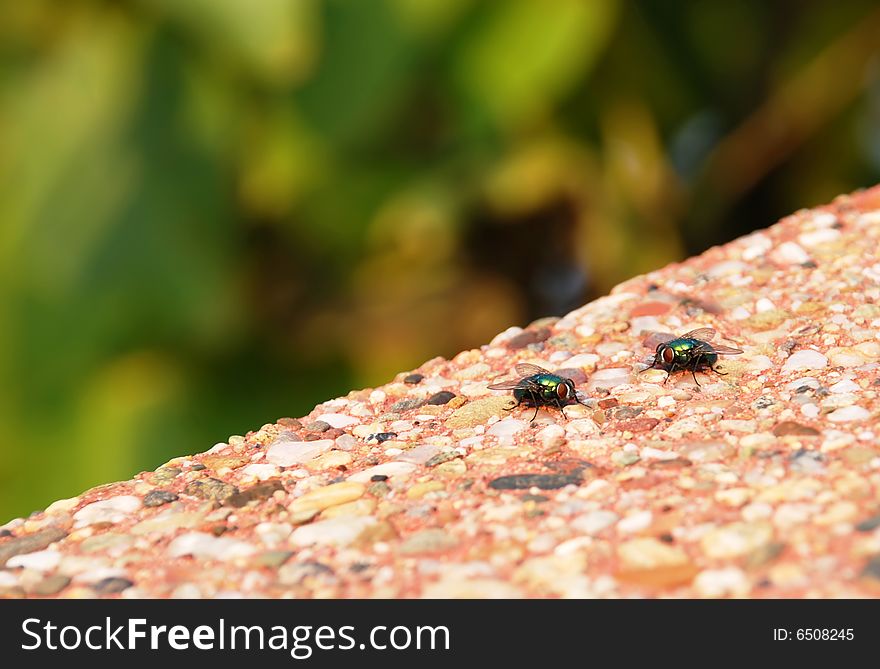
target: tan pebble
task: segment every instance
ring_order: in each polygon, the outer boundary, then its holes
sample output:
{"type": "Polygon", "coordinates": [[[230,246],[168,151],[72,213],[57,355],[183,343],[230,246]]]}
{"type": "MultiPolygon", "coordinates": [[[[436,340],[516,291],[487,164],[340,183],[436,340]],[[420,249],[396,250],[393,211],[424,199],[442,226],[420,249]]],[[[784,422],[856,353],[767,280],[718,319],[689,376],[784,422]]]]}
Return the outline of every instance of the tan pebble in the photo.
{"type": "Polygon", "coordinates": [[[841,367],[856,367],[864,364],[871,359],[856,347],[834,347],[827,352],[827,356],[831,365],[841,367]]]}
{"type": "Polygon", "coordinates": [[[418,499],[431,492],[439,491],[445,489],[445,484],[439,481],[427,481],[425,482],[416,484],[407,491],[407,497],[411,499],[418,499]]]}
{"type": "Polygon", "coordinates": [[[80,500],[79,496],[74,498],[62,499],[54,502],[47,507],[44,512],[48,515],[58,514],[68,512],[77,506],[80,500]]]}
{"type": "Polygon", "coordinates": [[[740,487],[741,488],[732,488],[718,491],[715,495],[715,499],[720,503],[734,508],[738,508],[746,504],[751,498],[753,494],[752,489],[740,487]]]}
{"type": "Polygon", "coordinates": [[[795,563],[785,562],[774,566],[769,570],[768,575],[769,580],[776,586],[786,588],[798,587],[804,585],[807,581],[806,575],[801,567],[795,563]]]}
{"type": "Polygon", "coordinates": [[[436,476],[451,477],[463,476],[467,471],[467,466],[463,460],[459,459],[452,460],[442,463],[433,469],[436,476]]]}
{"type": "Polygon", "coordinates": [[[854,503],[847,501],[843,501],[832,505],[823,513],[814,518],[814,523],[821,525],[830,525],[852,521],[858,514],[858,508],[854,503]]]}
{"type": "Polygon", "coordinates": [[[375,422],[367,425],[357,425],[352,430],[353,435],[361,439],[365,439],[371,435],[382,433],[384,430],[382,423],[375,422]]]}
{"type": "Polygon", "coordinates": [[[380,518],[385,518],[400,514],[405,510],[404,506],[397,503],[386,501],[381,501],[377,507],[377,516],[380,518]]]}
{"type": "Polygon", "coordinates": [[[674,547],[652,538],[638,538],[626,542],[619,545],[617,550],[619,559],[624,567],[630,569],[649,569],[659,567],[665,567],[685,565],[689,562],[687,554],[679,548],[674,547]]]}
{"type": "Polygon", "coordinates": [[[324,509],[358,499],[365,493],[366,489],[365,484],[349,481],[345,481],[316,489],[296,499],[289,505],[288,509],[293,516],[297,517],[311,512],[316,513],[324,509]]]}
{"type": "Polygon", "coordinates": [[[201,463],[216,472],[225,469],[231,470],[236,469],[245,464],[250,462],[250,456],[233,456],[216,454],[218,455],[205,455],[200,458],[201,463]]]}
{"type": "Polygon", "coordinates": [[[463,427],[471,427],[484,424],[492,417],[506,415],[505,408],[509,407],[511,401],[509,396],[493,396],[472,401],[458,408],[446,421],[446,426],[453,429],[463,427]]]}
{"type": "Polygon", "coordinates": [[[390,522],[381,519],[380,521],[369,525],[363,529],[353,543],[354,547],[363,549],[370,546],[375,543],[392,541],[398,537],[397,532],[394,527],[390,522]]]}
{"type": "Polygon", "coordinates": [[[708,556],[714,558],[729,558],[742,556],[758,549],[772,540],[773,536],[772,526],[764,522],[748,523],[736,522],[711,531],[702,537],[701,544],[704,553],[708,556]]]}
{"type": "Polygon", "coordinates": [[[325,519],[346,516],[357,516],[370,515],[375,511],[377,504],[376,500],[371,498],[362,498],[357,500],[330,507],[323,510],[320,515],[321,519],[325,519]]]}
{"type": "Polygon", "coordinates": [[[310,469],[319,470],[329,469],[350,464],[353,458],[349,452],[333,450],[321,455],[305,463],[305,466],[310,469]]]}
{"type": "Polygon", "coordinates": [[[460,396],[456,396],[444,405],[452,409],[456,409],[463,406],[468,402],[467,398],[460,396]]]}

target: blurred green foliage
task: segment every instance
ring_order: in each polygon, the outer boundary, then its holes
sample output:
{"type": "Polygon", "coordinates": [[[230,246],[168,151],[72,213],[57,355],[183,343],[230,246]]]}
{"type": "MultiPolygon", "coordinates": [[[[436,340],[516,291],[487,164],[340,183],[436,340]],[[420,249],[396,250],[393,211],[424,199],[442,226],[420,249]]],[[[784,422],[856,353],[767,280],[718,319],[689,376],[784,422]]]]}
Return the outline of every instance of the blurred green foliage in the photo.
{"type": "Polygon", "coordinates": [[[302,415],[318,402],[359,386],[379,384],[427,359],[480,345],[506,326],[563,313],[630,277],[772,222],[781,215],[880,180],[880,18],[874,2],[697,2],[371,0],[29,0],[0,6],[0,522],[99,483],[120,479],[285,415],[302,415]]]}

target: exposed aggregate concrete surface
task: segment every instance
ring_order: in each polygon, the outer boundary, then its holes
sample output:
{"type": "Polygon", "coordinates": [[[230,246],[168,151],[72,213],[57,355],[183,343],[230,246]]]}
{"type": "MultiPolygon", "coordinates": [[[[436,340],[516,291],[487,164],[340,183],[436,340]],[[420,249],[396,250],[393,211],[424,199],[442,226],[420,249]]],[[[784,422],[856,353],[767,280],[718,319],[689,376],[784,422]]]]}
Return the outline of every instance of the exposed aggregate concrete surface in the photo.
{"type": "Polygon", "coordinates": [[[283,419],[125,481],[101,486],[0,527],[0,595],[7,597],[108,598],[308,598],[877,597],[880,585],[880,186],[813,210],[801,210],[771,227],[616,287],[612,293],[565,316],[505,330],[482,348],[463,352],[451,360],[436,358],[379,388],[359,390],[318,405],[307,417],[283,419]],[[743,355],[719,357],[718,374],[678,372],[644,369],[654,350],[644,343],[656,331],[680,334],[704,326],[717,330],[715,342],[742,349],[743,355]],[[487,389],[488,384],[515,377],[515,363],[534,363],[574,380],[583,403],[554,408],[513,407],[512,393],[487,389]]]}

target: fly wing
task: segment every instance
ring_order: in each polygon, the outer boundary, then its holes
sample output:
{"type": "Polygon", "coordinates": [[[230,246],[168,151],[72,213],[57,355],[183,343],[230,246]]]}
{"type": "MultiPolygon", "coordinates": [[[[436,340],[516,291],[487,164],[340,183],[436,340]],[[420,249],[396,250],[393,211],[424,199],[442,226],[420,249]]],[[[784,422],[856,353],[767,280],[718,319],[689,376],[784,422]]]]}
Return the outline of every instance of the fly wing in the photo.
{"type": "Polygon", "coordinates": [[[717,354],[732,355],[742,354],[744,351],[740,349],[730,347],[721,345],[711,345],[712,352],[717,354]]]}
{"type": "Polygon", "coordinates": [[[525,379],[518,379],[516,380],[509,380],[491,384],[487,386],[488,389],[493,390],[512,390],[522,388],[524,387],[523,383],[525,379]]]}
{"type": "Polygon", "coordinates": [[[677,339],[675,334],[664,332],[648,332],[646,337],[642,342],[644,346],[651,349],[656,349],[658,345],[677,339]]]}
{"type": "Polygon", "coordinates": [[[543,368],[533,364],[527,363],[520,363],[515,365],[516,373],[523,377],[533,376],[539,374],[548,374],[552,373],[543,368]]]}
{"type": "Polygon", "coordinates": [[[699,328],[682,335],[681,338],[685,338],[696,339],[706,341],[710,341],[716,336],[716,331],[712,328],[705,327],[707,328],[699,328]]]}

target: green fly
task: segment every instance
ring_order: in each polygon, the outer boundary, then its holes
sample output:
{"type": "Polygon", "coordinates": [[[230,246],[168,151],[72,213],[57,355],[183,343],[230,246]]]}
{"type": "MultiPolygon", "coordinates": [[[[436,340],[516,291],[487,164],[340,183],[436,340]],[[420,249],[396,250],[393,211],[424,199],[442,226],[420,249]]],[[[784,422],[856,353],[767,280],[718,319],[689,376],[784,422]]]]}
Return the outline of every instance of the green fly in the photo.
{"type": "Polygon", "coordinates": [[[673,372],[681,370],[691,371],[694,380],[699,387],[696,371],[708,370],[720,375],[727,375],[715,368],[719,355],[732,355],[743,354],[742,350],[722,345],[708,343],[717,335],[713,328],[700,328],[679,336],[666,333],[655,333],[645,340],[646,347],[656,345],[655,355],[645,370],[653,368],[664,369],[667,373],[665,384],[673,372]]]}
{"type": "Polygon", "coordinates": [[[523,404],[535,407],[535,413],[531,420],[534,421],[541,406],[557,406],[565,416],[564,406],[571,402],[581,403],[572,380],[553,373],[536,365],[525,363],[515,364],[515,371],[521,378],[489,385],[488,388],[494,390],[512,390],[517,403],[510,411],[523,404]]]}

